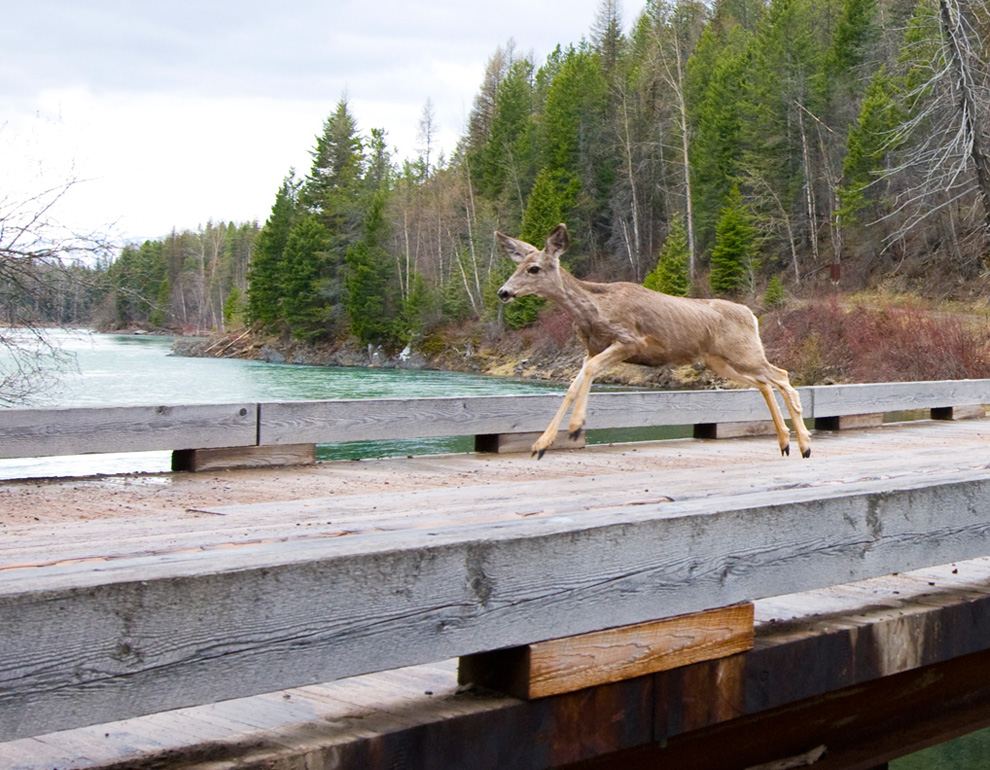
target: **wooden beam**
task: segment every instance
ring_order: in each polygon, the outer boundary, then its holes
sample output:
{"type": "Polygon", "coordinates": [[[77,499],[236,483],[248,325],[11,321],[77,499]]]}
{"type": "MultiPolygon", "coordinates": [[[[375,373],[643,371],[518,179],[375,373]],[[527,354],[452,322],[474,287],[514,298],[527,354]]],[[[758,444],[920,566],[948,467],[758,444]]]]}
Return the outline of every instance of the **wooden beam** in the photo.
{"type": "Polygon", "coordinates": [[[986,417],[986,407],[980,403],[976,405],[964,405],[941,407],[933,407],[931,410],[931,418],[934,420],[946,420],[951,421],[973,419],[982,419],[986,417]]]}
{"type": "Polygon", "coordinates": [[[814,422],[815,430],[838,431],[881,427],[883,423],[883,413],[874,413],[870,414],[851,414],[826,417],[816,417],[814,422]]]}
{"type": "MultiPolygon", "coordinates": [[[[0,740],[464,655],[641,622],[662,613],[672,616],[990,553],[990,471],[980,470],[846,484],[827,489],[800,489],[586,510],[560,510],[558,515],[413,530],[124,557],[94,565],[88,562],[0,570],[0,740]]],[[[402,506],[403,496],[383,497],[382,504],[402,506]]]]}
{"type": "Polygon", "coordinates": [[[775,428],[771,419],[761,421],[754,421],[727,423],[702,423],[694,425],[693,436],[698,439],[723,439],[775,435],[775,428]]]}
{"type": "Polygon", "coordinates": [[[885,383],[873,383],[814,387],[813,407],[805,410],[806,415],[814,418],[923,409],[927,410],[935,406],[963,406],[990,402],[990,380],[949,380],[945,381],[885,383]]]}
{"type": "MultiPolygon", "coordinates": [[[[479,435],[475,437],[475,451],[482,453],[493,453],[497,454],[530,452],[534,443],[540,436],[542,432],[530,432],[526,433],[508,433],[479,435]]],[[[550,448],[554,450],[571,449],[580,449],[586,447],[586,432],[582,431],[578,436],[573,439],[566,430],[559,432],[550,448]]]]}
{"type": "Polygon", "coordinates": [[[637,677],[702,661],[725,657],[751,648],[753,644],[753,604],[747,603],[564,638],[534,643],[518,647],[466,656],[460,659],[458,679],[460,684],[476,684],[528,700],[637,677]]]}
{"type": "Polygon", "coordinates": [[[24,409],[0,410],[0,458],[203,448],[255,445],[257,441],[257,408],[255,404],[240,403],[236,404],[47,409],[24,409]]]}
{"type": "Polygon", "coordinates": [[[316,462],[316,444],[286,444],[274,446],[227,447],[223,448],[177,450],[173,451],[171,467],[173,471],[204,472],[225,469],[242,469],[276,467],[312,464],[316,462]]]}

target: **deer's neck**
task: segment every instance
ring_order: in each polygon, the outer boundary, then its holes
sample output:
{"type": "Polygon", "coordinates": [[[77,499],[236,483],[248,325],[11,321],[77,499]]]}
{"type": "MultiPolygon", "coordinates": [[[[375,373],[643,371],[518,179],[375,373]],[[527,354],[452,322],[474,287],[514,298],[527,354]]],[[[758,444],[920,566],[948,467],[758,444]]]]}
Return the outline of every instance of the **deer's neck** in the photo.
{"type": "Polygon", "coordinates": [[[595,323],[599,316],[599,309],[594,301],[594,297],[580,280],[561,268],[560,273],[561,283],[545,294],[547,298],[555,302],[580,326],[589,326],[595,323]]]}

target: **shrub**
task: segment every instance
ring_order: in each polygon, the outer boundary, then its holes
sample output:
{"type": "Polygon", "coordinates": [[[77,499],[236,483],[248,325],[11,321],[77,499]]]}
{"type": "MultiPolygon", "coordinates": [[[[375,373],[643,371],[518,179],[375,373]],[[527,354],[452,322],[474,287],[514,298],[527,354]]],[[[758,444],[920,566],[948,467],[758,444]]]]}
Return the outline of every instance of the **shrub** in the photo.
{"type": "Polygon", "coordinates": [[[911,381],[990,377],[990,351],[987,327],[966,316],[924,311],[915,306],[875,309],[857,306],[844,311],[834,299],[828,302],[812,302],[800,308],[770,313],[761,320],[761,330],[768,356],[772,362],[789,370],[796,383],[807,385],[832,381],[862,382],[911,381]]]}

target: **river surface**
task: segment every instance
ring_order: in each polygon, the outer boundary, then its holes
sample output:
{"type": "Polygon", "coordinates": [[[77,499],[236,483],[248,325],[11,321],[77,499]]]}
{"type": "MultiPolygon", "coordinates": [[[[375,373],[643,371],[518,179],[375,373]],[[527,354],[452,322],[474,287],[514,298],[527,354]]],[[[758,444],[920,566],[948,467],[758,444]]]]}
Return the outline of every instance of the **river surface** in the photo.
{"type": "MultiPolygon", "coordinates": [[[[199,359],[171,355],[173,338],[148,335],[113,335],[52,330],[51,339],[72,356],[72,364],[59,373],[55,390],[38,398],[31,407],[121,406],[349,398],[385,398],[521,394],[564,390],[563,384],[528,381],[448,372],[304,366],[229,359],[199,359]]],[[[147,452],[122,454],[0,460],[0,479],[29,478],[127,472],[161,472],[169,469],[171,452],[147,452]]],[[[990,768],[990,731],[982,731],[890,763],[891,770],[971,770],[990,768]]],[[[474,441],[468,437],[379,442],[356,442],[318,447],[318,458],[323,459],[471,451],[474,441]]],[[[589,441],[626,440],[652,437],[626,432],[616,436],[604,431],[600,436],[589,436],[589,441]]]]}
{"type": "MultiPolygon", "coordinates": [[[[562,392],[565,385],[450,372],[308,366],[233,359],[193,358],[171,355],[173,338],[153,335],[117,335],[75,331],[51,330],[50,339],[70,355],[69,363],[54,376],[54,386],[30,402],[27,408],[153,405],[309,400],[328,399],[469,396],[562,392]]],[[[0,460],[0,480],[105,473],[166,471],[170,466],[171,452],[145,452],[124,454],[0,460]]],[[[356,442],[318,447],[318,459],[341,459],[468,451],[474,449],[471,436],[393,441],[356,442]]]]}

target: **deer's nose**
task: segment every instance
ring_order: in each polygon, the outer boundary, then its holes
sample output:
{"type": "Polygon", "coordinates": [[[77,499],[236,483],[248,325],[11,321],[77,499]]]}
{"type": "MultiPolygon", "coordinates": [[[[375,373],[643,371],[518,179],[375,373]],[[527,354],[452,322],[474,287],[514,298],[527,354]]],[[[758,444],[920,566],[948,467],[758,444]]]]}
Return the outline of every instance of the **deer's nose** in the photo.
{"type": "Polygon", "coordinates": [[[513,297],[512,291],[507,290],[504,286],[498,290],[498,297],[503,301],[507,301],[513,297]]]}

